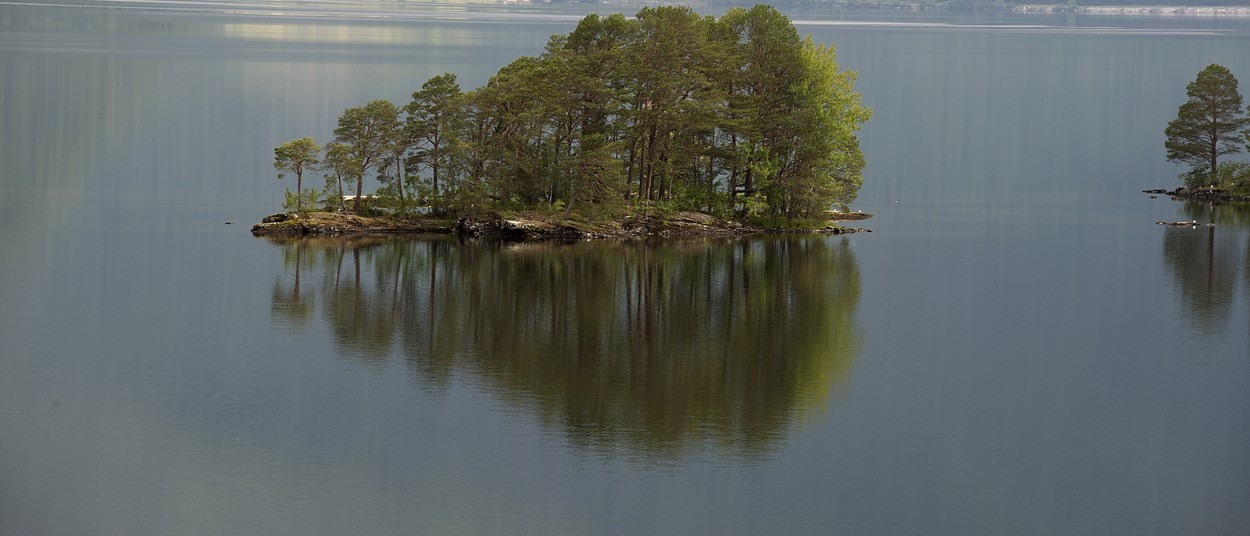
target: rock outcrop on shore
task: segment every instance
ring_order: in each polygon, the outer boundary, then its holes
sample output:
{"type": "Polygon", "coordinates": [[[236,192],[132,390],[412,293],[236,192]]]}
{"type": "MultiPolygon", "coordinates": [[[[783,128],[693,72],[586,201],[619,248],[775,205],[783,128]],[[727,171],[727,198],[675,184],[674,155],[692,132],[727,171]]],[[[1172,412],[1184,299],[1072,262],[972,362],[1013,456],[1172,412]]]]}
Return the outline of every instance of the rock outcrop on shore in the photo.
{"type": "Polygon", "coordinates": [[[1143,190],[1143,193],[1155,195],[1167,195],[1179,200],[1189,200],[1213,203],[1250,202],[1250,196],[1240,196],[1229,194],[1217,188],[1193,188],[1179,187],[1175,190],[1159,189],[1143,190]]]}
{"type": "Polygon", "coordinates": [[[861,228],[849,228],[836,225],[832,221],[861,220],[871,216],[862,213],[833,215],[825,228],[810,230],[776,229],[758,228],[696,212],[680,212],[662,218],[650,215],[633,215],[618,221],[587,223],[575,220],[554,220],[535,215],[516,214],[506,215],[490,212],[468,215],[455,220],[411,219],[360,216],[328,212],[282,213],[266,217],[251,229],[252,235],[272,237],[389,235],[398,234],[455,234],[466,237],[515,241],[554,240],[570,241],[594,239],[638,239],[650,237],[728,237],[770,233],[806,233],[839,234],[872,231],[861,228]]]}
{"type": "Polygon", "coordinates": [[[251,230],[253,236],[316,236],[361,235],[444,233],[450,233],[451,229],[445,222],[433,220],[412,220],[378,217],[370,217],[332,212],[291,212],[274,214],[263,218],[261,223],[254,225],[251,230]]]}

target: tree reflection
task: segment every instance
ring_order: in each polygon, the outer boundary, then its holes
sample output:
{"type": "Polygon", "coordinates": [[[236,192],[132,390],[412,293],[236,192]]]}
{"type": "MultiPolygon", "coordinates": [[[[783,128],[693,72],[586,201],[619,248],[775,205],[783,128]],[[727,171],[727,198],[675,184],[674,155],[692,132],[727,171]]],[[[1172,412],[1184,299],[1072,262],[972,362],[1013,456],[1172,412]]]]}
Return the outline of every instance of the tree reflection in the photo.
{"type": "Polygon", "coordinates": [[[1165,230],[1163,252],[1169,268],[1177,282],[1181,299],[1190,313],[1194,328],[1206,333],[1223,334],[1240,278],[1249,275],[1250,249],[1246,247],[1246,232],[1250,227],[1250,206],[1238,204],[1213,205],[1208,203],[1185,202],[1181,209],[1184,219],[1199,223],[1199,228],[1171,227],[1165,230]],[[1215,227],[1205,227],[1206,223],[1215,223],[1215,227]]]}
{"type": "Polygon", "coordinates": [[[734,241],[595,242],[574,244],[458,244],[452,239],[373,241],[282,241],[285,272],[274,293],[275,316],[292,317],[318,293],[322,312],[341,354],[378,364],[398,354],[425,388],[444,388],[454,373],[467,371],[508,402],[531,410],[575,445],[595,451],[671,456],[693,449],[716,448],[750,457],[770,451],[798,416],[826,406],[828,396],[846,380],[859,344],[854,314],[859,298],[859,271],[845,238],[770,238],[734,241]]]}
{"type": "Polygon", "coordinates": [[[307,325],[312,312],[314,298],[301,288],[303,268],[310,259],[306,259],[305,255],[309,250],[307,241],[292,242],[289,247],[283,248],[282,253],[283,266],[287,273],[294,273],[293,278],[278,277],[275,281],[271,296],[271,310],[274,317],[285,321],[291,325],[307,325]]]}

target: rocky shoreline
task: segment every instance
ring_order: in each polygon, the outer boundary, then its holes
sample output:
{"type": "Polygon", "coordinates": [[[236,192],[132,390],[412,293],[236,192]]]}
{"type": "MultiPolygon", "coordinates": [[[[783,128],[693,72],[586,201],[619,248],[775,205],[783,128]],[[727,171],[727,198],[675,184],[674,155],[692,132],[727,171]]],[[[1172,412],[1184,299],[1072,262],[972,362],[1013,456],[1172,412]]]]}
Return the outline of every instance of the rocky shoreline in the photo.
{"type": "Polygon", "coordinates": [[[1159,195],[1167,195],[1176,200],[1187,200],[1218,204],[1238,202],[1250,202],[1250,196],[1238,196],[1229,194],[1221,190],[1213,188],[1204,188],[1188,189],[1184,187],[1179,187],[1175,190],[1159,189],[1153,189],[1143,190],[1143,193],[1151,194],[1153,198],[1159,195]]]}
{"type": "Polygon", "coordinates": [[[662,218],[649,215],[633,215],[620,220],[600,223],[588,223],[572,220],[555,221],[533,214],[503,214],[492,212],[469,215],[455,220],[411,219],[360,216],[330,212],[292,212],[270,215],[251,228],[252,235],[260,237],[348,236],[442,234],[454,234],[465,237],[514,241],[537,241],[541,240],[570,241],[601,239],[641,239],[653,237],[734,237],[758,234],[820,234],[833,235],[872,231],[870,229],[843,227],[834,223],[838,221],[859,221],[872,216],[860,213],[833,213],[824,228],[805,230],[754,227],[696,212],[681,212],[662,218]]]}

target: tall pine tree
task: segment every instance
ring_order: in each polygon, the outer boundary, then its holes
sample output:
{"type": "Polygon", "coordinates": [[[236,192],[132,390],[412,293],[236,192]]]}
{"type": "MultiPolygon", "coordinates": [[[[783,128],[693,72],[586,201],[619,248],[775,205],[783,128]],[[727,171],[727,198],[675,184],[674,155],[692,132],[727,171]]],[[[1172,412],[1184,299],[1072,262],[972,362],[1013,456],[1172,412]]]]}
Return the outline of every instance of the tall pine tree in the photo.
{"type": "Polygon", "coordinates": [[[1238,153],[1242,150],[1240,144],[1245,136],[1250,136],[1250,119],[1245,114],[1237,80],[1228,69],[1217,64],[1212,64],[1203,69],[1194,81],[1187,85],[1187,93],[1189,100],[1180,106],[1177,118],[1169,123],[1165,130],[1167,158],[1172,161],[1190,164],[1192,168],[1189,177],[1210,177],[1217,171],[1219,156],[1238,153]]]}

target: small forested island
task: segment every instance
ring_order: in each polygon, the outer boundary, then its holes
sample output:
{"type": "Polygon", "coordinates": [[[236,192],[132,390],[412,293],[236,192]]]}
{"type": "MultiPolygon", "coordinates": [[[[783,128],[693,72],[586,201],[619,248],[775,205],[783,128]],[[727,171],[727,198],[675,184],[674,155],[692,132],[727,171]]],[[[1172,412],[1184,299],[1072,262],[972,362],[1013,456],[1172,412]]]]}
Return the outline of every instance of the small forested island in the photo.
{"type": "Polygon", "coordinates": [[[584,237],[660,234],[737,234],[775,230],[851,232],[830,222],[865,218],[849,209],[861,185],[864,162],[856,134],[871,113],[854,90],[855,72],[838,69],[834,47],[801,38],[789,19],[768,5],[731,9],[719,18],[701,15],[684,6],[646,7],[634,17],[589,15],[569,34],[552,36],[541,55],[516,59],[476,90],[463,92],[450,72],[430,78],[403,107],[382,99],[345,110],[325,146],[309,136],[276,147],[274,167],[295,177],[295,191],[288,191],[283,212],[252,228],[256,235],[450,231],[529,238],[549,236],[584,237]],[[303,188],[304,172],[320,173],[324,188],[303,188]],[[364,195],[365,184],[375,179],[381,184],[374,194],[364,195]]]}
{"type": "Polygon", "coordinates": [[[1221,65],[1211,64],[1199,72],[1195,80],[1186,86],[1188,100],[1179,107],[1177,118],[1169,122],[1165,130],[1165,145],[1168,160],[1189,165],[1190,169],[1180,175],[1183,185],[1175,190],[1159,189],[1145,190],[1146,193],[1170,195],[1175,198],[1217,203],[1232,202],[1250,202],[1250,162],[1221,160],[1221,157],[1242,153],[1244,148],[1250,151],[1250,111],[1244,107],[1237,80],[1230,70],[1221,65]]]}

